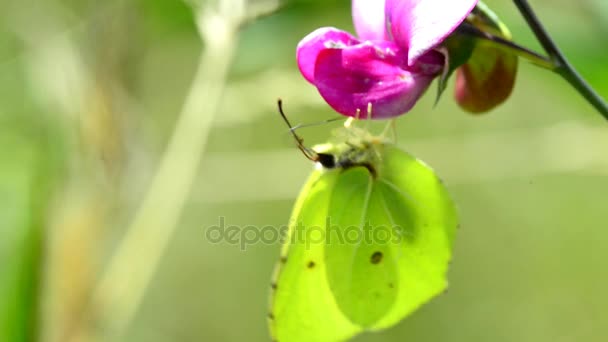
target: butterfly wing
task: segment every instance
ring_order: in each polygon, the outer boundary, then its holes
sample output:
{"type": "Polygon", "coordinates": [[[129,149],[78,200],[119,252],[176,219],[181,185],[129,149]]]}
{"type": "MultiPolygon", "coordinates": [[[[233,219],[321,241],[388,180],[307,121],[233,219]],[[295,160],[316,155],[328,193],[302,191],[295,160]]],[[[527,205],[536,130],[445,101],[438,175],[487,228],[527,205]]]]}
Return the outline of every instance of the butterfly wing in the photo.
{"type": "MultiPolygon", "coordinates": [[[[369,328],[389,311],[396,299],[398,277],[396,260],[390,245],[378,232],[383,228],[390,229],[390,222],[380,209],[382,194],[376,185],[376,181],[366,167],[355,167],[342,172],[335,184],[330,202],[328,215],[331,220],[327,228],[330,237],[326,242],[326,251],[327,271],[330,287],[340,308],[352,322],[364,328],[369,328]]],[[[379,232],[389,236],[390,232],[379,232]]]]}
{"type": "Polygon", "coordinates": [[[361,329],[349,321],[338,308],[328,284],[326,266],[323,255],[325,246],[324,239],[326,218],[332,190],[339,175],[339,170],[331,171],[314,171],[302,190],[294,208],[287,238],[284,242],[281,259],[276,268],[273,282],[269,320],[271,335],[275,341],[335,341],[344,340],[354,335],[361,329]]]}
{"type": "Polygon", "coordinates": [[[304,187],[296,204],[290,224],[289,234],[283,248],[281,261],[276,269],[270,315],[270,328],[274,339],[280,341],[336,341],[346,339],[364,330],[378,330],[392,326],[446,288],[446,277],[457,220],[455,207],[444,186],[428,166],[394,146],[385,146],[381,152],[380,173],[375,177],[364,167],[319,171],[315,171],[304,187]]]}
{"type": "Polygon", "coordinates": [[[423,304],[444,291],[447,286],[447,272],[451,255],[454,236],[457,225],[457,214],[455,206],[444,185],[431,168],[419,160],[391,145],[384,147],[383,158],[383,171],[376,184],[382,195],[382,211],[399,234],[393,238],[397,243],[391,244],[392,254],[395,258],[399,276],[397,296],[391,310],[374,325],[373,330],[391,327],[423,304]]]}

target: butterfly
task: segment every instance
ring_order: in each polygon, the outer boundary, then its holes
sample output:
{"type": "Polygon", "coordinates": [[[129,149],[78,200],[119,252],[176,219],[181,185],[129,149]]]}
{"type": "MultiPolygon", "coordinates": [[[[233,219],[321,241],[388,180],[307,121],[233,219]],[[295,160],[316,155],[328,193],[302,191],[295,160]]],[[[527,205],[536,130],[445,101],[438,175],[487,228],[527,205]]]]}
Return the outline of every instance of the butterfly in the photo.
{"type": "Polygon", "coordinates": [[[429,166],[400,149],[382,136],[374,136],[365,130],[351,126],[341,129],[329,143],[308,148],[303,145],[303,140],[295,133],[285,115],[279,101],[279,110],[305,156],[315,162],[315,168],[304,185],[295,204],[289,223],[289,229],[273,276],[268,321],[271,335],[275,341],[339,341],[348,339],[361,332],[385,329],[396,324],[423,304],[444,291],[447,286],[447,274],[457,223],[456,209],[444,185],[429,166]]]}

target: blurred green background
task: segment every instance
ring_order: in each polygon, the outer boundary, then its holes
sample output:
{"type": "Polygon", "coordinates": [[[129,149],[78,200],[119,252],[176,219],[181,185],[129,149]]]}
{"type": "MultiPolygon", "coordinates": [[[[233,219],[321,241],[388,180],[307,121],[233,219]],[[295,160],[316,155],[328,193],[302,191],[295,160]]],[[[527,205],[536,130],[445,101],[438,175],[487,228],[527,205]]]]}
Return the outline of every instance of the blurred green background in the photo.
{"type": "MultiPolygon", "coordinates": [[[[335,26],[351,31],[350,1],[289,1],[277,12],[246,24],[224,49],[234,52],[205,60],[230,62],[225,85],[204,73],[194,76],[202,53],[214,47],[212,39],[202,43],[197,30],[195,3],[170,0],[49,0],[36,2],[0,1],[0,323],[0,341],[269,341],[266,324],[269,283],[280,245],[259,243],[242,250],[235,244],[210,242],[204,233],[223,217],[227,225],[281,226],[287,222],[292,204],[312,165],[297,151],[275,109],[276,98],[283,97],[289,118],[296,123],[318,122],[336,116],[299,74],[294,59],[295,44],[306,34],[319,26],[335,26]],[[159,216],[165,208],[174,208],[180,220],[168,224],[176,229],[167,231],[159,220],[142,218],[142,238],[136,236],[126,250],[128,258],[116,260],[118,246],[137,213],[173,135],[175,124],[189,93],[199,102],[197,115],[212,122],[206,144],[185,144],[182,167],[191,159],[195,167],[181,170],[171,162],[157,195],[159,216]],[[104,286],[99,285],[112,261],[124,269],[104,286]],[[140,285],[130,277],[147,266],[153,271],[140,285]],[[199,92],[190,84],[207,81],[213,84],[199,92]],[[192,184],[180,184],[189,170],[194,172],[192,184]],[[112,297],[113,289],[126,289],[128,296],[112,297]],[[191,193],[173,194],[173,182],[191,193]],[[111,294],[97,301],[95,295],[105,289],[111,294]]],[[[449,277],[451,289],[390,330],[358,337],[354,341],[607,341],[608,330],[608,125],[575,91],[555,75],[522,62],[511,100],[487,115],[476,117],[462,113],[448,94],[434,107],[434,85],[413,111],[398,120],[398,144],[432,166],[445,181],[460,208],[461,224],[449,277]]],[[[605,0],[532,0],[532,4],[570,60],[604,98],[608,98],[608,11],[605,0]]],[[[510,27],[518,43],[541,51],[511,1],[486,1],[510,27]]],[[[325,141],[339,122],[300,130],[308,145],[325,141]]],[[[221,66],[207,65],[207,70],[222,77],[221,66]]],[[[216,26],[205,26],[212,16],[198,21],[212,33],[216,26]]]]}

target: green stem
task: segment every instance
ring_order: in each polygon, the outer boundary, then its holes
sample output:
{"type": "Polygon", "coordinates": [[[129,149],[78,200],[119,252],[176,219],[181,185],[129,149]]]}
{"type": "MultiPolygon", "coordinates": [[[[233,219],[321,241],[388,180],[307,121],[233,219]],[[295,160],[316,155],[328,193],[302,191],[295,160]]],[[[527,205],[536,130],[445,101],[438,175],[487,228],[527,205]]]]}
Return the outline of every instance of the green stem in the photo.
{"type": "Polygon", "coordinates": [[[143,201],[111,259],[93,295],[91,312],[98,325],[102,327],[99,332],[98,340],[119,340],[122,336],[139,306],[171,237],[178,226],[178,222],[198,171],[198,166],[205,148],[214,117],[219,107],[228,72],[237,45],[237,29],[243,19],[239,14],[245,11],[246,0],[219,0],[208,3],[205,8],[198,10],[196,20],[205,49],[201,55],[191,88],[188,94],[165,153],[143,201]],[[219,11],[214,7],[220,7],[219,11]]]}
{"type": "Polygon", "coordinates": [[[603,99],[582,77],[569,62],[551,38],[526,0],[513,0],[515,4],[530,27],[538,40],[551,59],[555,66],[554,71],[560,75],[582,95],[604,118],[608,120],[608,105],[603,99]]]}
{"type": "Polygon", "coordinates": [[[487,42],[495,47],[523,58],[538,66],[552,71],[556,71],[556,64],[549,58],[517,44],[512,41],[492,34],[488,32],[483,31],[476,27],[466,22],[461,24],[458,29],[461,33],[474,36],[487,42]]]}

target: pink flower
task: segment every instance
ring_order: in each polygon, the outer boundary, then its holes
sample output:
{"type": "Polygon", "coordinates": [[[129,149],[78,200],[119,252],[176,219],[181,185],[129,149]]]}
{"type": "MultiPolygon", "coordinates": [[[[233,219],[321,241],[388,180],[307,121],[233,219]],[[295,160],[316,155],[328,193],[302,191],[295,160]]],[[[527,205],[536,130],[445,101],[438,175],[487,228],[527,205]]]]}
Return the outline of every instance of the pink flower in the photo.
{"type": "Polygon", "coordinates": [[[316,87],[321,95],[330,106],[343,115],[367,119],[370,106],[372,119],[392,118],[409,111],[426,90],[433,79],[444,71],[445,57],[434,49],[457,28],[477,4],[476,0],[352,0],[352,8],[354,24],[358,37],[332,27],[319,28],[307,36],[297,46],[297,62],[302,75],[316,87]]]}

